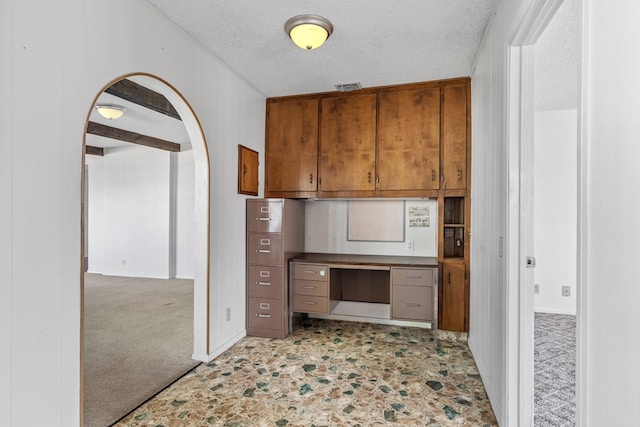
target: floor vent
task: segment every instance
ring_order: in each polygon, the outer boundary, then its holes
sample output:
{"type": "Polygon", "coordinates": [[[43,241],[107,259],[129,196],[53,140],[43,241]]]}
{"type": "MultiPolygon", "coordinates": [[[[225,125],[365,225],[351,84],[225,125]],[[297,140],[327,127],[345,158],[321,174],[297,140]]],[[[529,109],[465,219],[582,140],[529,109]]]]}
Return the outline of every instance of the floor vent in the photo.
{"type": "Polygon", "coordinates": [[[360,82],[356,82],[354,83],[340,84],[336,84],[335,87],[337,91],[342,92],[349,92],[358,90],[362,89],[362,86],[360,82]]]}

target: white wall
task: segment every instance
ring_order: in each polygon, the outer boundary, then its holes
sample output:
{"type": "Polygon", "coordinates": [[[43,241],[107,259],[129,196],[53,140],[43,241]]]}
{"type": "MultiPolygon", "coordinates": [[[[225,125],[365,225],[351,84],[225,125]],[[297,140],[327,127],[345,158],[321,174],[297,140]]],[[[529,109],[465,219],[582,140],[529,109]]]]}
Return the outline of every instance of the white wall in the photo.
{"type": "Polygon", "coordinates": [[[176,233],[176,278],[194,279],[194,252],[195,244],[194,240],[195,232],[194,216],[195,194],[194,161],[194,155],[192,150],[185,150],[177,154],[177,177],[176,224],[177,228],[176,233]]]}
{"type": "Polygon", "coordinates": [[[535,254],[537,263],[534,271],[535,283],[539,285],[540,293],[534,296],[534,311],[554,313],[576,314],[576,292],[577,202],[577,110],[566,110],[537,112],[535,116],[534,219],[534,234],[535,254]],[[562,297],[562,285],[571,285],[571,297],[562,297]]]}
{"type": "Polygon", "coordinates": [[[181,278],[193,278],[194,249],[194,160],[192,151],[176,152],[177,162],[171,164],[169,152],[145,147],[131,145],[126,147],[106,148],[104,157],[87,156],[89,200],[88,237],[89,272],[119,276],[163,278],[171,278],[172,251],[176,252],[175,262],[181,278]],[[175,203],[176,227],[176,240],[170,239],[171,227],[172,203],[175,203]],[[176,199],[171,198],[171,173],[177,174],[176,199]]]}
{"type": "Polygon", "coordinates": [[[120,149],[110,150],[104,158],[105,167],[104,196],[104,208],[103,273],[109,275],[138,277],[169,278],[170,166],[170,153],[165,151],[133,146],[120,149]]]}
{"type": "Polygon", "coordinates": [[[635,53],[640,35],[640,3],[632,0],[615,0],[606,2],[586,0],[587,43],[586,58],[583,62],[583,102],[586,107],[583,117],[584,147],[582,154],[588,178],[581,187],[582,226],[579,238],[584,248],[580,262],[580,274],[584,275],[579,297],[578,316],[578,394],[579,426],[628,425],[640,416],[637,404],[640,399],[640,379],[638,327],[640,323],[640,288],[638,284],[638,255],[640,251],[640,198],[638,192],[640,181],[640,125],[640,99],[637,88],[640,71],[640,56],[635,53]]]}
{"type": "Polygon", "coordinates": [[[1,153],[0,210],[0,335],[0,426],[34,426],[46,419],[49,426],[78,426],[80,414],[80,242],[82,142],[86,117],[97,94],[111,81],[129,72],[151,72],[171,83],[190,104],[201,123],[209,151],[211,169],[210,350],[219,352],[244,333],[244,197],[236,194],[237,143],[263,152],[265,96],[243,81],[143,0],[86,1],[2,0],[0,8],[1,85],[4,102],[0,104],[1,153]],[[223,308],[232,307],[232,320],[226,323],[223,308]],[[45,100],[56,100],[60,108],[51,110],[45,100]],[[33,402],[38,402],[38,410],[33,412],[33,402]]]}
{"type": "MultiPolygon", "coordinates": [[[[640,173],[637,162],[640,157],[640,127],[636,124],[640,111],[640,99],[634,90],[640,70],[640,55],[630,55],[640,37],[637,21],[640,14],[640,4],[630,0],[617,0],[605,3],[593,0],[586,0],[583,5],[581,122],[578,206],[578,280],[579,284],[577,354],[578,426],[627,425],[638,411],[617,411],[610,408],[635,408],[640,398],[640,370],[636,360],[640,350],[640,342],[634,338],[640,319],[640,289],[637,285],[637,255],[640,251],[640,198],[636,197],[640,173]]],[[[517,291],[517,284],[506,281],[509,264],[499,257],[497,240],[508,228],[509,195],[519,191],[509,185],[518,179],[507,175],[507,160],[509,156],[507,111],[509,96],[508,45],[532,0],[517,0],[499,3],[472,77],[473,159],[471,266],[471,314],[469,342],[500,425],[517,425],[518,406],[513,397],[517,395],[517,380],[511,375],[515,372],[511,356],[518,347],[518,336],[508,332],[518,324],[508,326],[520,302],[509,297],[517,291]]],[[[505,236],[507,242],[519,243],[517,236],[505,236]]]]}
{"type": "Polygon", "coordinates": [[[11,425],[13,405],[12,400],[12,358],[14,353],[12,335],[13,326],[12,299],[12,286],[9,280],[13,274],[12,269],[13,265],[12,252],[13,247],[12,230],[13,205],[10,201],[13,187],[13,146],[11,142],[13,133],[12,106],[14,102],[13,85],[13,67],[7,66],[12,62],[13,5],[5,1],[0,1],[0,63],[4,64],[0,69],[0,92],[5,98],[5,102],[0,103],[0,196],[3,200],[0,204],[0,339],[2,343],[0,347],[0,425],[11,425]]]}
{"type": "Polygon", "coordinates": [[[405,200],[405,238],[403,242],[348,241],[347,236],[347,226],[348,204],[346,200],[335,201],[323,200],[321,201],[305,201],[305,252],[381,255],[422,256],[437,257],[437,200],[405,200]],[[430,226],[422,228],[412,228],[408,226],[408,214],[410,206],[428,207],[430,215],[430,226]],[[413,242],[413,250],[408,249],[408,242],[413,242]]]}
{"type": "Polygon", "coordinates": [[[88,273],[104,273],[104,264],[105,212],[104,204],[105,194],[105,169],[106,163],[103,157],[87,155],[85,159],[87,175],[87,219],[86,227],[87,233],[87,246],[85,249],[85,254],[88,258],[88,273]]]}
{"type": "Polygon", "coordinates": [[[513,363],[513,350],[518,348],[517,334],[513,342],[509,327],[517,329],[517,320],[513,323],[513,313],[509,304],[517,290],[517,283],[508,283],[508,262],[518,263],[507,258],[511,244],[519,243],[517,236],[510,236],[507,232],[509,225],[509,195],[518,191],[508,173],[509,155],[508,101],[509,97],[509,64],[508,45],[532,0],[500,1],[476,61],[476,66],[472,76],[472,206],[471,213],[470,318],[469,344],[473,354],[498,421],[502,426],[517,425],[517,379],[509,374],[517,371],[513,363]],[[503,256],[500,250],[501,239],[503,246],[503,256]]]}

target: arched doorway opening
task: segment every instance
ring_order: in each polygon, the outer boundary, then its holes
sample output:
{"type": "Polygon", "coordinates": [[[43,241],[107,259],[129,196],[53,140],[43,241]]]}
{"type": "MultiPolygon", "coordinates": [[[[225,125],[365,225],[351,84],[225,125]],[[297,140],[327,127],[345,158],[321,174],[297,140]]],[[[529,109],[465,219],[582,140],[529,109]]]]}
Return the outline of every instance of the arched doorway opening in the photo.
{"type": "MultiPolygon", "coordinates": [[[[169,83],[151,74],[137,73],[126,75],[114,80],[102,88],[95,97],[91,110],[88,114],[86,130],[83,145],[83,177],[82,254],[86,271],[87,265],[88,246],[86,212],[89,203],[87,199],[88,179],[85,156],[91,153],[99,155],[112,150],[123,150],[122,144],[141,145],[164,151],[162,155],[169,168],[168,177],[169,183],[166,194],[169,199],[176,197],[177,175],[181,161],[179,155],[181,145],[152,135],[155,125],[148,120],[152,115],[169,116],[182,127],[182,132],[186,133],[192,155],[191,163],[193,184],[191,238],[187,239],[191,247],[188,259],[192,262],[193,294],[193,337],[190,358],[197,361],[206,361],[209,350],[209,258],[210,227],[209,223],[210,177],[208,152],[203,132],[198,119],[185,98],[169,83]],[[92,120],[96,113],[94,107],[99,103],[117,104],[103,100],[115,100],[118,105],[129,107],[130,123],[137,123],[141,128],[118,126],[117,122],[92,120]],[[88,135],[119,140],[111,147],[96,147],[87,143],[88,135]],[[163,141],[169,143],[163,147],[163,141]]],[[[167,262],[159,276],[166,276],[169,280],[180,274],[180,263],[184,264],[184,257],[180,258],[176,248],[179,244],[177,234],[175,199],[172,207],[168,207],[164,225],[167,229],[167,262]]],[[[84,273],[81,277],[82,314],[81,387],[84,382],[85,362],[85,280],[84,273]]],[[[117,258],[122,268],[127,265],[128,259],[124,256],[117,258]]],[[[145,250],[136,250],[131,253],[139,254],[145,250]]],[[[83,386],[81,406],[85,398],[83,386]]],[[[146,160],[138,163],[145,166],[146,160]]],[[[141,403],[137,401],[131,409],[141,403]]],[[[85,425],[88,420],[83,416],[85,425]]]]}

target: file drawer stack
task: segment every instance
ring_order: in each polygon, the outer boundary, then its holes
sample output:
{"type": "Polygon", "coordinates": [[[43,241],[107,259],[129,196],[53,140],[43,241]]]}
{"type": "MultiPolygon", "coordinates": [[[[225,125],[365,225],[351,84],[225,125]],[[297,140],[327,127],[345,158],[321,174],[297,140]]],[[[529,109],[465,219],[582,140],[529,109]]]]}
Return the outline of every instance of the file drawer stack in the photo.
{"type": "Polygon", "coordinates": [[[288,259],[304,251],[304,202],[285,199],[249,199],[247,203],[247,303],[247,335],[274,338],[284,338],[289,334],[288,271],[288,259]]]}

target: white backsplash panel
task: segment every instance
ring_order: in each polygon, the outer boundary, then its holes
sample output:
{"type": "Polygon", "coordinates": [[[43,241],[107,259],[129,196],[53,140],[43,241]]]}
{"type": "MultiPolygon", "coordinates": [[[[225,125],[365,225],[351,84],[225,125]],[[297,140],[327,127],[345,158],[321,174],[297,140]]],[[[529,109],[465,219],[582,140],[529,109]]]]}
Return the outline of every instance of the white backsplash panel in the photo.
{"type": "MultiPolygon", "coordinates": [[[[347,232],[348,212],[348,200],[317,200],[305,202],[305,252],[335,253],[377,255],[421,256],[437,257],[437,200],[406,200],[404,204],[404,241],[398,242],[358,241],[349,241],[347,232]]],[[[389,200],[390,206],[397,205],[398,200],[389,200]]]]}

